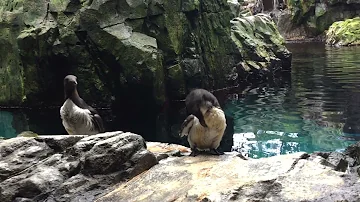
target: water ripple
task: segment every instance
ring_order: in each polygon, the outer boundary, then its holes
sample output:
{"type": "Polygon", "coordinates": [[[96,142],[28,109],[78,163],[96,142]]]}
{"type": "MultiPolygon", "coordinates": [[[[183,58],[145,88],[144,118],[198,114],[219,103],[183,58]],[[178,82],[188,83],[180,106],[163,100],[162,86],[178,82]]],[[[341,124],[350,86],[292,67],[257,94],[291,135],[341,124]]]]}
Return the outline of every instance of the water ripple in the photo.
{"type": "Polygon", "coordinates": [[[247,94],[236,101],[228,102],[224,108],[226,113],[234,118],[235,134],[254,134],[250,139],[240,135],[234,135],[234,149],[247,153],[251,157],[256,158],[302,151],[308,152],[319,151],[331,151],[344,149],[348,145],[360,139],[360,102],[360,47],[346,47],[339,49],[329,48],[320,43],[308,43],[304,44],[288,44],[288,48],[293,52],[292,71],[289,83],[282,86],[270,86],[252,89],[247,94]]]}

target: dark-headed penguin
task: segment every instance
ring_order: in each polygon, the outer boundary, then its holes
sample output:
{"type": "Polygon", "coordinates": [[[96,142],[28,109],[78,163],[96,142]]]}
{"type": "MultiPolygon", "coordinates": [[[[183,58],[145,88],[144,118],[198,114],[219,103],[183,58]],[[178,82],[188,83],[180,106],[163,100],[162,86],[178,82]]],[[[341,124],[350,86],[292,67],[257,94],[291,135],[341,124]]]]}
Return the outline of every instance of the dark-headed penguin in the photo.
{"type": "Polygon", "coordinates": [[[65,101],[60,110],[60,114],[64,128],[65,128],[69,135],[92,135],[104,132],[104,128],[102,119],[96,110],[87,104],[85,102],[79,95],[77,89],[77,77],[73,75],[67,75],[64,79],[64,87],[65,101]]]}
{"type": "Polygon", "coordinates": [[[188,136],[188,140],[190,147],[192,151],[191,156],[196,156],[199,150],[210,150],[210,153],[217,155],[221,155],[225,153],[218,151],[218,147],[219,147],[226,128],[227,127],[225,115],[218,102],[214,95],[207,91],[203,89],[199,89],[190,93],[187,100],[187,106],[193,106],[190,108],[193,114],[190,114],[185,120],[181,126],[180,133],[180,137],[188,136]]]}
{"type": "Polygon", "coordinates": [[[210,92],[204,89],[193,89],[187,96],[185,101],[186,109],[188,115],[192,114],[198,118],[200,123],[203,127],[207,127],[207,125],[204,120],[203,114],[201,112],[200,107],[205,105],[209,102],[212,106],[220,108],[220,105],[216,97],[210,92]]]}

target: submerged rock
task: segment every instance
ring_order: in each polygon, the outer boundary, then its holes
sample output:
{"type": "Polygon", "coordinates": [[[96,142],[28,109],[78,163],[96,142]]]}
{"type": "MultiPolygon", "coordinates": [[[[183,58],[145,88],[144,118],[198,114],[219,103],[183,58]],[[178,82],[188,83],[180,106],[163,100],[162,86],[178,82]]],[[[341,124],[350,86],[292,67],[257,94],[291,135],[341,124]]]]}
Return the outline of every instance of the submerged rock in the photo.
{"type": "Polygon", "coordinates": [[[110,132],[87,137],[81,136],[41,136],[34,138],[19,137],[0,142],[0,175],[1,179],[0,186],[0,201],[4,202],[13,201],[22,201],[26,200],[35,201],[82,201],[91,201],[115,184],[131,178],[155,165],[158,162],[153,154],[146,149],[146,145],[144,139],[140,136],[132,133],[114,132],[110,132]]]}
{"type": "Polygon", "coordinates": [[[360,17],[357,17],[352,19],[348,19],[344,21],[339,21],[332,24],[326,34],[326,43],[327,45],[336,46],[343,46],[360,45],[360,17]]]}

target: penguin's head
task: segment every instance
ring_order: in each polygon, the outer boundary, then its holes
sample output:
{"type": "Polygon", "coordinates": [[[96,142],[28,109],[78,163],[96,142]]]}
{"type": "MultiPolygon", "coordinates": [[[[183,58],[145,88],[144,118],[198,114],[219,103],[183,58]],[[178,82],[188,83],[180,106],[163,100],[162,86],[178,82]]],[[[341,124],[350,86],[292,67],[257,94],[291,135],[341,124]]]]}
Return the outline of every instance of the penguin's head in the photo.
{"type": "Polygon", "coordinates": [[[73,75],[67,75],[64,79],[64,85],[65,97],[66,99],[72,95],[70,94],[73,94],[77,87],[77,77],[73,75]]]}
{"type": "Polygon", "coordinates": [[[199,106],[201,113],[204,115],[205,114],[214,107],[212,103],[209,101],[204,101],[200,104],[200,108],[199,106]]]}

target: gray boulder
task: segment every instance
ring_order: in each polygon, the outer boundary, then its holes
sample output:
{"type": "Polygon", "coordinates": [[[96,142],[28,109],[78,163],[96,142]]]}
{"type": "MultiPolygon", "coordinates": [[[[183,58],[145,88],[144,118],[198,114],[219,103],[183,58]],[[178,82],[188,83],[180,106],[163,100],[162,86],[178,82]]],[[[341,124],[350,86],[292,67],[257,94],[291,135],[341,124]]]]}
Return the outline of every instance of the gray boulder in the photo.
{"type": "Polygon", "coordinates": [[[131,178],[157,164],[156,157],[146,149],[146,145],[144,139],[140,136],[132,133],[114,132],[110,132],[87,137],[81,136],[50,136],[31,138],[20,137],[2,141],[0,144],[0,152],[3,158],[0,159],[2,181],[0,183],[0,201],[4,202],[13,201],[77,201],[82,200],[87,201],[91,201],[116,184],[131,178]]]}

